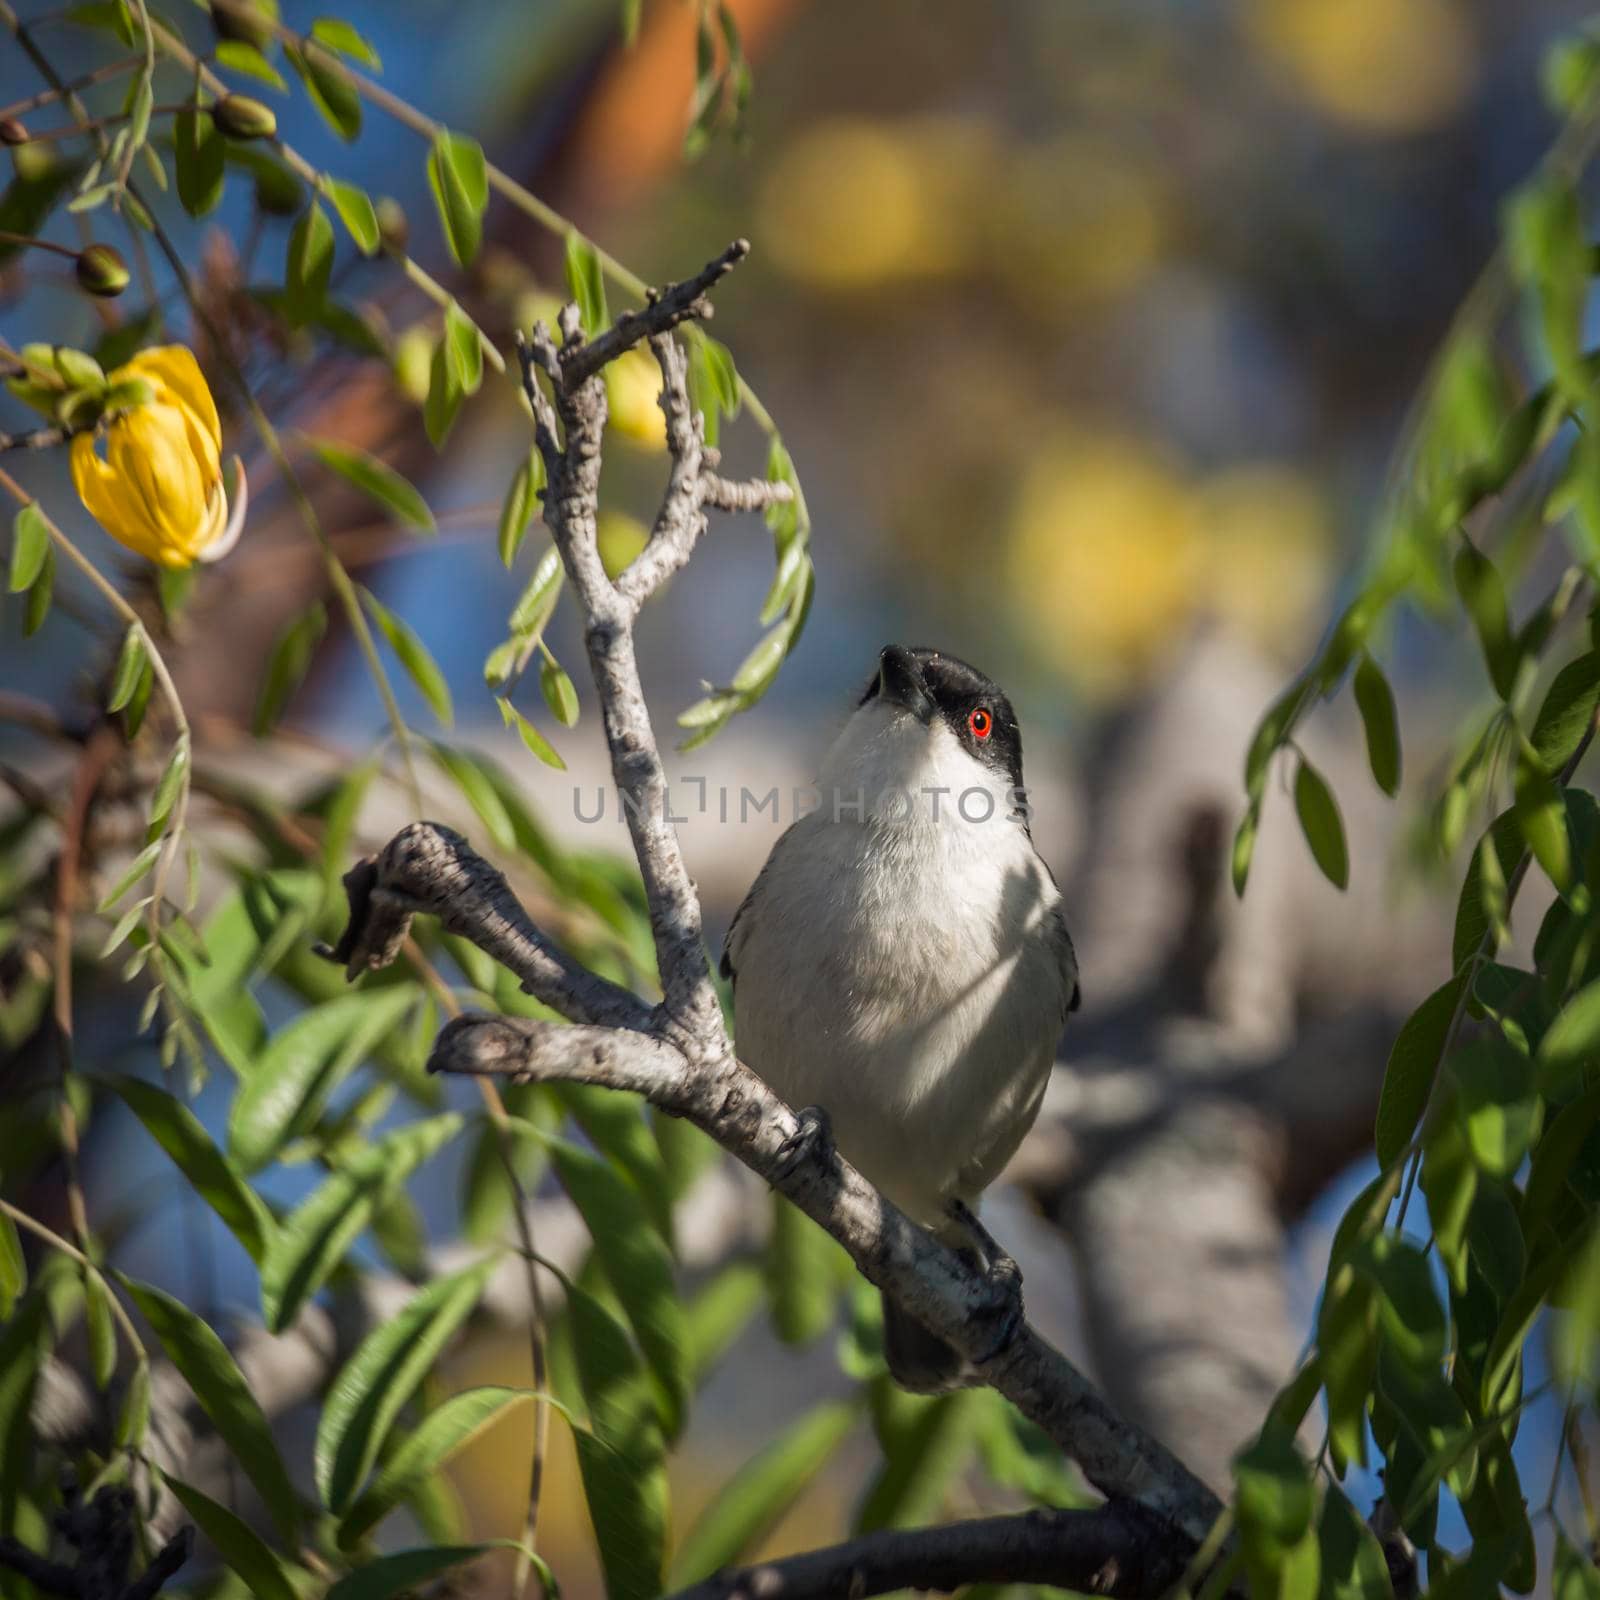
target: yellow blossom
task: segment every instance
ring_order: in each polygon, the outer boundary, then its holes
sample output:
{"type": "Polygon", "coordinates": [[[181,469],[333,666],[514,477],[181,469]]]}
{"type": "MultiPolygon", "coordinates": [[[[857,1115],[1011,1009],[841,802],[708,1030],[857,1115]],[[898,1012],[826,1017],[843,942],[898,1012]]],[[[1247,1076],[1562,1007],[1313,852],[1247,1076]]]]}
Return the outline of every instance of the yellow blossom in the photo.
{"type": "Polygon", "coordinates": [[[139,381],[150,391],[150,398],[113,415],[103,433],[104,457],[96,434],[84,433],[73,439],[71,454],[72,477],[84,506],[114,539],[159,565],[175,569],[218,559],[234,546],[243,524],[248,495],[241,461],[234,457],[235,489],[231,510],[221,468],[221,431],[215,404],[192,351],[180,345],[145,350],[108,376],[111,387],[139,381]]]}

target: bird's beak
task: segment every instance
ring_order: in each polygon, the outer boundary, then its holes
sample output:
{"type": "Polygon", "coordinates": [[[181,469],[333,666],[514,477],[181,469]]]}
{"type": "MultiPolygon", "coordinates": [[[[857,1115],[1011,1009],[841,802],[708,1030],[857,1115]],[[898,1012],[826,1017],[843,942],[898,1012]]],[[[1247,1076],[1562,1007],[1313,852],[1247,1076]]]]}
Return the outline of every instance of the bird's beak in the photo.
{"type": "Polygon", "coordinates": [[[924,726],[930,725],[936,709],[935,703],[927,688],[915,657],[904,647],[890,645],[881,651],[879,681],[880,697],[885,703],[901,707],[909,712],[924,726]]]}

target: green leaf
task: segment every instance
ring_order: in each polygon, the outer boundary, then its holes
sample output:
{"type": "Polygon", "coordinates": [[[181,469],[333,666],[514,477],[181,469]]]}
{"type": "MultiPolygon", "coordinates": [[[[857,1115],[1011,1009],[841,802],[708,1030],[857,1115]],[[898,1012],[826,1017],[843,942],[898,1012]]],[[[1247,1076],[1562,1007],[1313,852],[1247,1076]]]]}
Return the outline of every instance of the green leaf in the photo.
{"type": "Polygon", "coordinates": [[[1576,752],[1585,735],[1593,726],[1597,710],[1600,706],[1600,651],[1591,651],[1566,664],[1554,678],[1539,711],[1530,740],[1536,755],[1546,771],[1554,776],[1576,752]]]}
{"type": "Polygon", "coordinates": [[[260,1494],[280,1534],[292,1543],[297,1537],[300,1516],[299,1501],[274,1444],[269,1424],[233,1359],[211,1327],[164,1290],[120,1276],[175,1367],[179,1370],[230,1452],[260,1494]]]}
{"type": "Polygon", "coordinates": [[[261,1267],[263,1315],[270,1332],[281,1332],[293,1319],[306,1299],[320,1287],[369,1223],[378,1202],[389,1189],[403,1184],[413,1171],[457,1135],[464,1122],[458,1114],[446,1114],[403,1126],[350,1157],[280,1224],[277,1235],[270,1244],[261,1267]]]}
{"type": "Polygon", "coordinates": [[[669,1491],[655,1389],[621,1326],[598,1300],[577,1284],[566,1284],[574,1353],[593,1431],[575,1430],[574,1437],[584,1489],[605,1579],[608,1600],[655,1600],[661,1593],[668,1517],[669,1491]]]}
{"type": "Polygon", "coordinates": [[[456,380],[466,395],[475,394],[481,385],[484,334],[453,298],[445,309],[444,342],[447,361],[451,363],[456,380]]]}
{"type": "Polygon", "coordinates": [[[568,727],[575,726],[579,718],[579,704],[576,690],[570,677],[557,661],[547,657],[541,661],[540,672],[541,692],[550,711],[561,724],[568,727]]]}
{"type": "Polygon", "coordinates": [[[516,832],[510,816],[495,786],[480,760],[471,753],[430,740],[428,748],[438,764],[456,784],[485,825],[496,844],[507,850],[516,848],[516,832]]]}
{"type": "Polygon", "coordinates": [[[334,240],[332,228],[320,204],[314,200],[297,221],[290,237],[285,270],[285,305],[290,321],[301,326],[314,317],[325,302],[333,264],[334,240]]]}
{"type": "Polygon", "coordinates": [[[55,564],[54,549],[46,545],[42,565],[28,592],[24,615],[24,637],[31,637],[41,628],[49,612],[53,595],[55,564]]]}
{"type": "Polygon", "coordinates": [[[1558,890],[1565,892],[1571,877],[1571,855],[1564,800],[1561,792],[1543,770],[1532,759],[1519,759],[1514,783],[1515,801],[1513,809],[1523,836],[1536,860],[1558,890]]]}
{"type": "Polygon", "coordinates": [[[1410,1015],[1397,1036],[1387,1064],[1376,1118],[1375,1143],[1380,1166],[1387,1168],[1405,1151],[1426,1106],[1454,1016],[1463,994],[1464,975],[1459,975],[1436,990],[1410,1015]]]}
{"type": "Polygon", "coordinates": [[[441,130],[436,136],[427,160],[427,174],[450,253],[460,265],[470,265],[477,255],[482,235],[482,218],[488,202],[487,167],[481,146],[468,136],[441,130]]]}
{"type": "Polygon", "coordinates": [[[338,18],[324,17],[314,20],[310,31],[311,37],[321,44],[350,58],[375,71],[381,71],[381,60],[369,42],[348,23],[338,18]]]}
{"type": "Polygon", "coordinates": [[[117,1345],[108,1293],[103,1280],[97,1271],[85,1269],[84,1278],[86,1336],[90,1357],[90,1368],[97,1388],[103,1391],[108,1387],[115,1372],[117,1360],[117,1345]]]}
{"type": "Polygon", "coordinates": [[[1584,986],[1567,1001],[1541,1039],[1539,1049],[1542,1084],[1548,1089],[1558,1088],[1572,1074],[1591,1063],[1600,1049],[1600,979],[1584,986]]]}
{"type": "Polygon", "coordinates": [[[141,677],[148,667],[148,653],[146,648],[144,630],[140,624],[132,624],[127,631],[113,672],[107,700],[107,711],[113,713],[122,710],[132,699],[141,677]]]}
{"type": "Polygon", "coordinates": [[[368,1476],[399,1413],[431,1369],[436,1359],[476,1306],[496,1263],[492,1256],[427,1286],[364,1340],[331,1385],[318,1426],[314,1455],[315,1482],[324,1504],[337,1515],[347,1511],[368,1476]]]}
{"type": "Polygon", "coordinates": [[[1552,1600],[1600,1600],[1600,1571],[1592,1560],[1572,1545],[1559,1526],[1556,1532],[1556,1542],[1551,1589],[1552,1600]]]}
{"type": "Polygon", "coordinates": [[[430,364],[429,387],[424,403],[424,425],[429,439],[436,449],[440,448],[449,434],[466,395],[447,353],[447,342],[442,338],[434,349],[430,364]]]}
{"type": "Polygon", "coordinates": [[[327,627],[327,612],[322,600],[315,600],[284,627],[275,641],[264,673],[252,719],[252,734],[259,739],[270,733],[304,678],[327,627]]]}
{"type": "Polygon", "coordinates": [[[230,1570],[243,1580],[255,1600],[298,1600],[297,1589],[283,1563],[256,1533],[235,1513],[210,1498],[197,1488],[169,1474],[163,1474],[164,1480],[221,1556],[230,1570]]]}
{"type": "Polygon", "coordinates": [[[565,762],[556,749],[534,725],[503,696],[498,700],[503,720],[509,725],[514,726],[526,748],[545,764],[557,770],[566,770],[565,762]]]}
{"type": "Polygon", "coordinates": [[[828,1234],[776,1190],[771,1196],[772,1230],[766,1257],[767,1284],[772,1320],[779,1337],[787,1343],[799,1345],[808,1344],[829,1330],[835,1319],[840,1283],[837,1267],[838,1247],[828,1234]]]}
{"type": "Polygon", "coordinates": [[[1364,727],[1369,763],[1374,779],[1386,795],[1394,796],[1398,791],[1401,767],[1401,754],[1396,706],[1393,692],[1382,670],[1370,655],[1363,654],[1354,675],[1354,694],[1364,727]]]}
{"type": "Polygon", "coordinates": [[[1483,943],[1496,929],[1485,901],[1485,887],[1496,882],[1504,884],[1516,866],[1522,850],[1522,833],[1515,811],[1507,810],[1496,818],[1484,835],[1475,854],[1473,868],[1465,875],[1457,907],[1452,944],[1452,964],[1458,969],[1478,952],[1483,943]],[[1492,849],[1498,874],[1491,867],[1486,874],[1487,852],[1492,849]]]}
{"type": "Polygon", "coordinates": [[[27,1285],[26,1263],[17,1229],[9,1215],[0,1212],[0,1323],[8,1322],[27,1285]]]}
{"type": "Polygon", "coordinates": [[[1342,821],[1334,796],[1326,783],[1308,761],[1302,758],[1297,769],[1294,791],[1295,805],[1302,829],[1318,866],[1329,881],[1343,891],[1348,885],[1349,865],[1342,821]]]}
{"type": "Polygon", "coordinates": [[[1409,1368],[1422,1372],[1435,1372],[1445,1352],[1448,1332],[1445,1312],[1434,1289],[1427,1259],[1416,1247],[1389,1233],[1372,1238],[1356,1258],[1356,1266],[1370,1277],[1378,1290],[1379,1323],[1390,1349],[1409,1368]]]}
{"type": "Polygon", "coordinates": [[[307,436],[307,442],[322,463],[413,530],[429,533],[437,532],[435,520],[422,495],[399,473],[375,457],[357,448],[307,436]]]}
{"type": "Polygon", "coordinates": [[[1431,1131],[1424,1148],[1420,1179],[1441,1260],[1445,1265],[1458,1292],[1466,1288],[1468,1276],[1467,1232],[1479,1183],[1479,1170],[1468,1149],[1465,1134],[1459,1123],[1451,1119],[1431,1131]]]}
{"type": "Polygon", "coordinates": [[[381,244],[381,236],[375,208],[367,192],[350,182],[323,175],[320,187],[337,212],[343,224],[362,254],[370,257],[377,253],[381,244]]]}
{"type": "Polygon", "coordinates": [[[453,721],[451,697],[445,678],[430,653],[410,626],[380,603],[371,592],[363,588],[361,592],[367,608],[415,685],[443,724],[450,726],[453,721]]]}
{"type": "Polygon", "coordinates": [[[1509,607],[1504,585],[1494,564],[1468,541],[1464,540],[1453,564],[1457,591],[1474,623],[1491,680],[1498,695],[1504,700],[1513,693],[1518,659],[1510,623],[1509,607]]]}
{"type": "Polygon", "coordinates": [[[672,1258],[632,1180],[608,1162],[559,1139],[551,1143],[552,1164],[560,1182],[580,1212],[594,1242],[596,1255],[628,1318],[658,1385],[663,1429],[669,1438],[675,1436],[684,1422],[690,1390],[687,1339],[682,1307],[677,1295],[672,1258]]]}
{"type": "Polygon", "coordinates": [[[459,1451],[516,1407],[536,1399],[530,1390],[488,1385],[466,1390],[451,1396],[429,1414],[390,1456],[370,1486],[346,1512],[339,1526],[339,1543],[346,1548],[355,1543],[459,1451]]]}
{"type": "Polygon", "coordinates": [[[346,142],[353,142],[360,134],[362,123],[362,106],[359,94],[342,72],[314,49],[303,51],[293,44],[285,44],[285,55],[306,88],[309,97],[333,130],[346,142]]]}
{"type": "Polygon", "coordinates": [[[17,511],[13,520],[13,540],[9,576],[10,592],[17,593],[30,589],[43,571],[50,552],[50,540],[47,523],[36,502],[29,502],[17,511]]]}
{"type": "Polygon", "coordinates": [[[1236,896],[1242,898],[1246,887],[1260,822],[1260,804],[1258,800],[1251,804],[1242,818],[1234,837],[1230,860],[1231,880],[1236,896]]]}
{"type": "Polygon", "coordinates": [[[210,113],[190,103],[175,116],[173,127],[177,189],[180,201],[188,215],[200,217],[213,211],[222,198],[225,172],[224,139],[216,128],[210,113]]]}
{"type": "Polygon", "coordinates": [[[704,1510],[679,1547],[673,1563],[670,1587],[675,1589],[699,1582],[751,1553],[774,1528],[836,1452],[857,1421],[859,1410],[853,1402],[840,1400],[821,1403],[789,1425],[732,1476],[716,1499],[704,1510]]]}
{"type": "Polygon", "coordinates": [[[545,486],[545,469],[542,455],[535,445],[512,479],[500,516],[498,532],[498,549],[503,565],[510,568],[532,522],[541,509],[539,493],[545,486]]]}
{"type": "Polygon", "coordinates": [[[542,631],[556,605],[564,578],[564,568],[558,551],[553,545],[545,553],[511,614],[508,626],[517,636],[529,636],[542,631]]]}
{"type": "Polygon", "coordinates": [[[114,1432],[114,1443],[120,1448],[139,1449],[142,1445],[148,1429],[150,1402],[150,1376],[148,1360],[141,1354],[137,1359],[119,1410],[114,1432]]]}
{"type": "Polygon", "coordinates": [[[255,1262],[260,1263],[277,1226],[268,1208],[221,1153],[195,1115],[172,1095],[144,1080],[116,1073],[99,1079],[120,1097],[206,1202],[232,1232],[255,1262]]]}
{"type": "Polygon", "coordinates": [[[569,296],[578,306],[584,333],[591,339],[607,327],[610,320],[607,306],[603,272],[593,244],[575,230],[569,230],[566,237],[564,260],[565,275],[569,296]]]}
{"type": "Polygon", "coordinates": [[[1538,1130],[1541,1108],[1534,1090],[1532,1062],[1503,1044],[1497,1049],[1490,1040],[1477,1040],[1455,1053],[1449,1068],[1457,1089],[1456,1109],[1476,1163],[1493,1178],[1508,1178],[1519,1169],[1538,1130]]]}
{"type": "Polygon", "coordinates": [[[735,1261],[718,1272],[685,1307],[686,1331],[694,1383],[701,1384],[725,1352],[740,1335],[760,1305],[764,1294],[763,1272],[756,1264],[746,1261],[735,1261]]]}
{"type": "Polygon", "coordinates": [[[878,1435],[885,1462],[868,1487],[854,1524],[855,1533],[919,1526],[936,1520],[953,1481],[971,1458],[984,1403],[974,1390],[932,1398],[902,1394],[885,1383],[876,1398],[878,1435]]]}
{"type": "Polygon", "coordinates": [[[325,1600],[389,1600],[393,1596],[412,1593],[433,1577],[496,1548],[492,1543],[455,1546],[435,1546],[402,1551],[376,1559],[342,1578],[327,1591],[325,1600]]]}
{"type": "Polygon", "coordinates": [[[273,1038],[233,1101],[228,1120],[229,1149],[246,1171],[255,1172],[273,1160],[287,1140],[310,1132],[336,1089],[397,1026],[416,1001],[416,991],[407,984],[348,994],[298,1013],[273,1038]]]}
{"type": "Polygon", "coordinates": [[[1321,1600],[1394,1600],[1386,1555],[1381,1545],[1349,1499],[1336,1486],[1325,1486],[1318,1532],[1321,1555],[1321,1600]]]}
{"type": "Polygon", "coordinates": [[[1285,1546],[1295,1544],[1310,1528],[1316,1499],[1308,1466],[1289,1437],[1271,1430],[1256,1439],[1234,1459],[1233,1468],[1237,1485],[1236,1511],[1241,1532],[1246,1538],[1265,1537],[1285,1546]]]}
{"type": "Polygon", "coordinates": [[[225,39],[215,42],[215,64],[227,70],[243,74],[280,91],[287,91],[287,82],[257,48],[246,41],[225,39]]]}

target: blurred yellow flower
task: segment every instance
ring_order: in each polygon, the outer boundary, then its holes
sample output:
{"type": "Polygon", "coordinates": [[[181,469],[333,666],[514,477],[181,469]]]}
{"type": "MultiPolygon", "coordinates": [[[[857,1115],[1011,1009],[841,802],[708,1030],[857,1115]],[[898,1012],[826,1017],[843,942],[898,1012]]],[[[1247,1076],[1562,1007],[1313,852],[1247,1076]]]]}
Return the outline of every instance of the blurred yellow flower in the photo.
{"type": "Polygon", "coordinates": [[[1476,68],[1475,43],[1468,11],[1455,0],[1246,0],[1242,21],[1246,35],[1260,53],[1279,67],[1322,112],[1350,125],[1382,134],[1405,135],[1435,126],[1457,110],[1471,88],[1476,68]]]}
{"type": "Polygon", "coordinates": [[[1024,475],[1009,538],[1011,591],[1034,636],[1082,696],[1103,701],[1136,689],[1182,644],[1197,620],[1210,616],[1263,649],[1297,651],[1325,594],[1332,540],[1322,502],[1307,479],[1283,464],[1238,466],[1196,482],[1151,444],[1134,436],[1073,429],[1056,434],[1036,455],[1024,475]]]}
{"type": "Polygon", "coordinates": [[[99,455],[99,437],[91,432],[75,436],[70,452],[73,480],[84,506],[114,539],[160,566],[178,568],[219,559],[234,546],[243,524],[248,495],[241,461],[234,457],[235,496],[231,511],[221,468],[221,431],[215,404],[192,351],[180,345],[145,350],[108,376],[112,387],[137,381],[149,390],[149,398],[115,414],[104,431],[105,457],[99,455]]]}
{"type": "Polygon", "coordinates": [[[643,550],[650,537],[650,529],[630,514],[612,509],[604,509],[598,514],[597,543],[603,567],[608,577],[616,579],[643,550]]]}
{"type": "Polygon", "coordinates": [[[604,368],[604,378],[607,392],[609,425],[621,435],[655,452],[666,449],[665,418],[658,401],[663,387],[660,369],[653,355],[641,348],[632,348],[604,368]]]}

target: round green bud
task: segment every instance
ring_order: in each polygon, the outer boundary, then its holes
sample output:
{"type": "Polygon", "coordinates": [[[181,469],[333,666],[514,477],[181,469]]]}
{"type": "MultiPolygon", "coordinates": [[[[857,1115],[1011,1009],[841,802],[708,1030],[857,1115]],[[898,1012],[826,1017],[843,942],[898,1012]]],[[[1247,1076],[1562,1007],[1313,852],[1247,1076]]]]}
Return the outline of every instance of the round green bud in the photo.
{"type": "Polygon", "coordinates": [[[278,132],[275,111],[258,100],[240,94],[228,94],[210,108],[213,123],[227,136],[241,140],[271,138],[278,132]]]}
{"type": "Polygon", "coordinates": [[[397,252],[405,252],[409,237],[409,225],[407,217],[400,203],[391,196],[382,196],[376,201],[375,209],[380,236],[384,246],[397,252]]]}
{"type": "Polygon", "coordinates": [[[75,274],[79,286],[90,294],[108,298],[120,295],[129,285],[130,273],[126,263],[120,253],[110,245],[97,244],[90,246],[78,254],[75,263],[75,274]]]}
{"type": "Polygon", "coordinates": [[[262,51],[272,42],[279,13],[276,0],[212,0],[211,13],[214,28],[220,39],[242,41],[262,51]]]}

